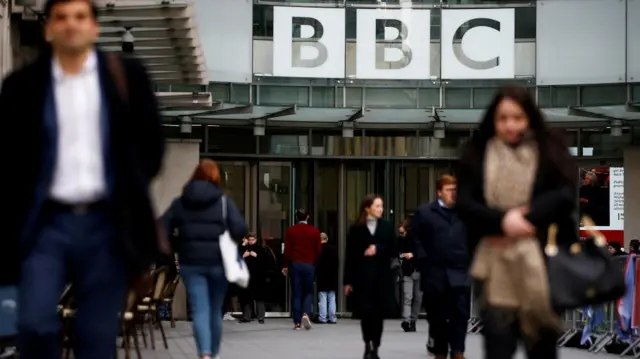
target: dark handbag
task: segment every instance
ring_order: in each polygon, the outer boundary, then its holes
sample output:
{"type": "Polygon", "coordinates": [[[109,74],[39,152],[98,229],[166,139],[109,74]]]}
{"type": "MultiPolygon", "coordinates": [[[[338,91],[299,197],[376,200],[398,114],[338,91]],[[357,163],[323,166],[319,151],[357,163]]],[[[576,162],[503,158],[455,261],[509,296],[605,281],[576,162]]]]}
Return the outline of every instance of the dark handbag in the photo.
{"type": "MultiPolygon", "coordinates": [[[[608,251],[605,237],[599,231],[591,230],[589,238],[583,241],[575,243],[568,249],[558,247],[556,243],[557,227],[554,223],[549,229],[548,240],[545,252],[548,258],[548,271],[550,278],[550,287],[552,304],[556,310],[569,310],[591,305],[596,305],[615,300],[623,296],[626,290],[623,271],[608,251]]],[[[594,222],[589,218],[583,218],[583,223],[589,227],[594,222]]]]}

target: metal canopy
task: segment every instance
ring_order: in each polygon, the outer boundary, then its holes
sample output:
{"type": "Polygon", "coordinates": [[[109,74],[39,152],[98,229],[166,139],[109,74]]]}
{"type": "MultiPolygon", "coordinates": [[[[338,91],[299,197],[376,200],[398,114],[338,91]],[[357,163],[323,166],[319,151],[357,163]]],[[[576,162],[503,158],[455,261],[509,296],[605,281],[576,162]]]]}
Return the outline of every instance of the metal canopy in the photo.
{"type": "Polygon", "coordinates": [[[161,107],[180,108],[196,108],[209,107],[213,106],[211,95],[212,94],[203,92],[202,93],[174,92],[159,92],[155,94],[161,107]]]}
{"type": "MultiPolygon", "coordinates": [[[[266,125],[277,127],[331,128],[340,128],[344,122],[352,122],[356,128],[385,129],[431,129],[437,118],[446,124],[447,128],[458,129],[470,129],[475,128],[484,114],[484,109],[401,109],[359,108],[298,108],[294,106],[244,106],[225,104],[223,113],[219,108],[211,109],[203,109],[199,112],[188,113],[162,112],[166,119],[176,119],[181,116],[189,116],[195,124],[205,124],[225,126],[238,126],[254,124],[256,120],[268,120],[266,125]]],[[[594,128],[611,126],[611,120],[589,116],[579,116],[571,109],[561,108],[543,109],[544,114],[553,127],[568,128],[594,128]]],[[[636,116],[640,121],[640,112],[628,112],[636,116]]]]}
{"type": "Polygon", "coordinates": [[[102,30],[98,45],[107,52],[121,52],[124,37],[133,38],[134,52],[147,66],[154,82],[158,83],[181,84],[208,84],[208,78],[202,49],[198,38],[192,1],[188,0],[133,0],[127,1],[97,0],[100,15],[99,19],[102,30]]]}
{"type": "Polygon", "coordinates": [[[640,120],[640,108],[639,104],[630,103],[626,105],[614,106],[584,107],[571,107],[568,112],[578,115],[593,118],[612,121],[619,120],[624,122],[629,121],[636,121],[640,120]]]}

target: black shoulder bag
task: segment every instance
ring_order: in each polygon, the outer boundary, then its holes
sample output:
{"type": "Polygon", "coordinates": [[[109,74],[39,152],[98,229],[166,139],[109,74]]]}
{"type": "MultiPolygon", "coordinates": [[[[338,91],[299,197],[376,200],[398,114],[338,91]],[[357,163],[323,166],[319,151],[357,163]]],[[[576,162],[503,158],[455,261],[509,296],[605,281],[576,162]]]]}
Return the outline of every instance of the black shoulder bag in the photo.
{"type": "MultiPolygon", "coordinates": [[[[569,310],[591,305],[596,305],[615,300],[623,296],[626,290],[623,272],[607,249],[607,242],[604,236],[598,231],[590,230],[590,235],[588,239],[575,243],[568,249],[558,247],[556,243],[557,225],[553,224],[549,229],[547,245],[545,251],[548,258],[548,271],[550,279],[550,287],[552,304],[556,310],[569,310]]],[[[593,226],[593,221],[589,218],[583,218],[583,223],[588,226],[593,226]]]]}

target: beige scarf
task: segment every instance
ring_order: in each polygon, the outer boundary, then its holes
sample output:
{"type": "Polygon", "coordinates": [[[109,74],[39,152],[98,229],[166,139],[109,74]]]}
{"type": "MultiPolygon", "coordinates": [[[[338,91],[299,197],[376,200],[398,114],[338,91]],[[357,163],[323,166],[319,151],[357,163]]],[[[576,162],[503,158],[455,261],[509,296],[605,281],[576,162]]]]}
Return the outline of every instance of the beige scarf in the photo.
{"type": "MultiPolygon", "coordinates": [[[[559,320],[550,305],[550,293],[547,272],[543,252],[538,240],[534,238],[503,239],[509,241],[506,246],[496,246],[491,244],[492,240],[504,240],[501,238],[483,238],[479,243],[471,269],[471,276],[484,283],[482,303],[491,308],[502,308],[516,313],[523,333],[529,339],[537,339],[540,328],[559,329],[559,320]]],[[[538,149],[535,141],[527,141],[515,148],[509,146],[497,138],[493,138],[487,143],[484,166],[484,198],[489,207],[505,211],[514,208],[528,206],[532,195],[533,187],[538,167],[538,149]]]]}

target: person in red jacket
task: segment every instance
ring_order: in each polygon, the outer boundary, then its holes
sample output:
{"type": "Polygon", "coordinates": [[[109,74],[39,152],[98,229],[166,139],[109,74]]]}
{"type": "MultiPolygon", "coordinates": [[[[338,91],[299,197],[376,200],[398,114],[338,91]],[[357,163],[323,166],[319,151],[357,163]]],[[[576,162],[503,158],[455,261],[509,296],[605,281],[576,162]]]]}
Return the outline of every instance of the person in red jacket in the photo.
{"type": "Polygon", "coordinates": [[[283,273],[286,275],[291,274],[292,296],[292,306],[294,326],[294,330],[299,330],[302,326],[307,330],[311,329],[311,323],[310,316],[313,311],[313,300],[315,273],[315,264],[320,256],[322,248],[320,231],[315,226],[308,224],[309,214],[303,209],[299,209],[296,213],[297,224],[289,227],[285,235],[285,240],[283,268],[283,273]]]}

